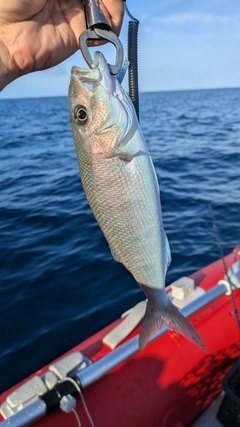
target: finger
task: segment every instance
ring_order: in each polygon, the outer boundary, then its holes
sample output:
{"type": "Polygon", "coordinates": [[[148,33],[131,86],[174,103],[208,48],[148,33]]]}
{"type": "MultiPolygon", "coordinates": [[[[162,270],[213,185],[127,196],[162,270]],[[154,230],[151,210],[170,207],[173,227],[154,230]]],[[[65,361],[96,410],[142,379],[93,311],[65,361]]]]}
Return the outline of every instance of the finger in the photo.
{"type": "Polygon", "coordinates": [[[124,8],[122,0],[102,0],[103,10],[103,11],[107,17],[110,17],[111,25],[114,32],[118,35],[120,34],[124,13],[124,8]]]}

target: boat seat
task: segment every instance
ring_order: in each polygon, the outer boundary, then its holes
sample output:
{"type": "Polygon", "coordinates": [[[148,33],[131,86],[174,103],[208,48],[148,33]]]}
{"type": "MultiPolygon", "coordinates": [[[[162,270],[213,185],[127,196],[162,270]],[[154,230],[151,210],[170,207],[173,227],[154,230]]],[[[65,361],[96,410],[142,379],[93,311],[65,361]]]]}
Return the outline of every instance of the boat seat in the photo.
{"type": "Polygon", "coordinates": [[[167,295],[174,305],[179,308],[183,308],[204,294],[205,290],[199,286],[195,285],[194,279],[184,276],[170,284],[166,289],[167,291],[167,295]]]}
{"type": "Polygon", "coordinates": [[[131,309],[123,314],[124,320],[105,336],[102,341],[112,349],[115,349],[119,343],[125,339],[135,328],[139,323],[144,316],[145,313],[147,300],[145,300],[140,302],[131,309]]]}

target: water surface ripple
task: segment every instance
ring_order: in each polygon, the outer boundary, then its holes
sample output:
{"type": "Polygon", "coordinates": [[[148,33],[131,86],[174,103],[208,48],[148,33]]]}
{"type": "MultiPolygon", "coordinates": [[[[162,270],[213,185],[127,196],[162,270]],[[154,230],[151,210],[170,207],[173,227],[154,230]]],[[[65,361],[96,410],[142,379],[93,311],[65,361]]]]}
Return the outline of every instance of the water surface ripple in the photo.
{"type": "MultiPolygon", "coordinates": [[[[112,321],[128,308],[143,298],[143,294],[131,276],[122,265],[112,259],[108,246],[89,208],[82,190],[75,151],[70,130],[67,105],[67,98],[44,98],[36,99],[0,100],[1,133],[0,138],[0,256],[1,338],[0,357],[1,392],[112,321]]],[[[219,257],[210,209],[211,204],[224,252],[228,253],[240,243],[239,219],[240,169],[240,89],[157,93],[141,94],[141,125],[152,155],[160,185],[164,221],[172,252],[172,262],[167,275],[167,284],[181,276],[189,274],[219,257]]]]}

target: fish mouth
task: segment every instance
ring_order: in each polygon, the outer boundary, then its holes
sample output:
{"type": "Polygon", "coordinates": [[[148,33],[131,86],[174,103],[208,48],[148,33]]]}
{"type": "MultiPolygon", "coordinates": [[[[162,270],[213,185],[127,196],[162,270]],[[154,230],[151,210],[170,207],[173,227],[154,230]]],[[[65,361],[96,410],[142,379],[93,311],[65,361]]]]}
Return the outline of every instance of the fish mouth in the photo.
{"type": "Polygon", "coordinates": [[[97,69],[86,69],[75,66],[73,66],[71,70],[71,76],[81,81],[89,80],[92,81],[97,81],[99,78],[99,70],[97,69]]]}
{"type": "Polygon", "coordinates": [[[93,67],[89,69],[82,68],[77,66],[73,66],[71,70],[71,75],[72,75],[77,78],[81,79],[85,79],[85,78],[93,80],[97,78],[97,72],[102,74],[103,72],[110,75],[110,72],[109,67],[102,53],[98,51],[94,53],[93,66],[93,67]]]}
{"type": "Polygon", "coordinates": [[[97,68],[101,71],[105,70],[107,73],[108,74],[110,75],[110,71],[109,66],[105,58],[101,52],[97,51],[96,51],[94,55],[93,64],[93,68],[97,68]]]}
{"type": "MultiPolygon", "coordinates": [[[[93,64],[93,68],[88,69],[82,68],[75,66],[72,67],[71,73],[71,77],[76,79],[84,84],[92,82],[92,83],[101,84],[110,94],[113,90],[114,86],[114,77],[110,73],[109,65],[101,52],[97,51],[94,55],[93,64]]],[[[93,85],[88,84],[89,90],[93,89],[93,85]]]]}

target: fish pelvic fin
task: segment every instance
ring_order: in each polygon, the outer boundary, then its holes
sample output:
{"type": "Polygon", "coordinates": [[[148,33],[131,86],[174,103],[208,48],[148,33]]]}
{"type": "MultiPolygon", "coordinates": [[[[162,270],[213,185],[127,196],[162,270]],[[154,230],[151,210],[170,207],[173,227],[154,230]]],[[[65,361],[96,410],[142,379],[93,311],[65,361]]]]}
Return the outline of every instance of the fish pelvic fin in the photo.
{"type": "Polygon", "coordinates": [[[151,339],[151,337],[161,328],[163,321],[168,329],[173,330],[182,335],[205,351],[205,346],[201,338],[196,330],[190,323],[179,311],[172,303],[166,295],[163,289],[150,288],[146,286],[140,285],[148,299],[145,316],[139,338],[139,349],[142,351],[151,339]]]}

